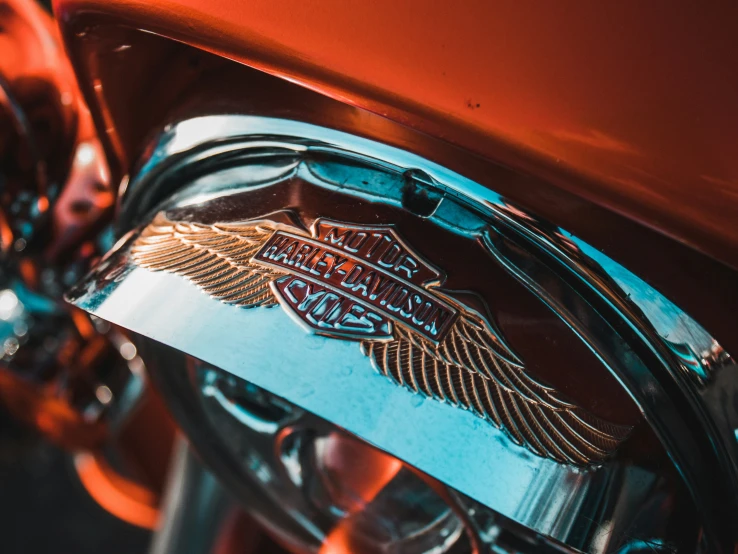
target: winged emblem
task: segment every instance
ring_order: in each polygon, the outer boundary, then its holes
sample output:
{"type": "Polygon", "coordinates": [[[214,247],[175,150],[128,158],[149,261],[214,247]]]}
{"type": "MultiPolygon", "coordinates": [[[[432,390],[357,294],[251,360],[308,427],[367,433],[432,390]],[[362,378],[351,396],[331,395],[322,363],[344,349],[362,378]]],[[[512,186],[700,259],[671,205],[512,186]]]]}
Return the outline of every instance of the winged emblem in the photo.
{"type": "Polygon", "coordinates": [[[161,211],[136,239],[130,253],[135,264],[153,271],[165,271],[184,277],[218,300],[245,308],[282,306],[309,329],[327,336],[360,340],[362,351],[380,373],[410,391],[469,410],[504,431],[517,444],[562,463],[585,465],[606,459],[628,435],[631,428],[606,422],[572,403],[551,387],[528,374],[524,365],[482,314],[440,290],[444,275],[412,251],[390,226],[362,226],[317,219],[310,235],[299,229],[268,220],[209,224],[171,220],[161,211]]]}

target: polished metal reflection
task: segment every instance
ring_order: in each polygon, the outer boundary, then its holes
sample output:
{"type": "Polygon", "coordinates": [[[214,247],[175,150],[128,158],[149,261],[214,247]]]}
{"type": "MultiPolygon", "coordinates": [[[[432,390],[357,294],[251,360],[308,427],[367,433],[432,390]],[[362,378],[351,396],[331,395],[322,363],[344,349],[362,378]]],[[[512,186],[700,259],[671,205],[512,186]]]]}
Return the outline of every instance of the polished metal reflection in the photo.
{"type": "MultiPolygon", "coordinates": [[[[177,397],[168,396],[177,413],[195,413],[184,425],[196,445],[217,437],[223,446],[209,462],[228,481],[234,465],[238,466],[236,492],[245,486],[250,512],[298,549],[316,551],[337,534],[350,533],[356,552],[470,552],[466,537],[470,532],[481,551],[538,552],[569,552],[560,544],[555,545],[463,495],[449,491],[434,480],[416,476],[399,462],[361,443],[332,424],[226,372],[153,343],[143,341],[155,375],[165,393],[180,391],[177,397]]],[[[667,523],[658,517],[645,519],[627,517],[656,509],[671,497],[660,478],[641,469],[627,466],[604,475],[571,497],[571,482],[550,471],[538,485],[530,488],[515,518],[534,529],[553,524],[560,526],[555,535],[567,538],[567,543],[578,551],[612,552],[621,544],[630,544],[635,537],[652,536],[660,539],[638,539],[643,543],[660,541],[672,547],[687,547],[658,526],[667,523]],[[607,514],[604,525],[593,524],[592,515],[607,514]]]]}
{"type": "MultiPolygon", "coordinates": [[[[457,550],[464,529],[453,510],[427,485],[398,461],[358,441],[334,426],[254,386],[192,359],[195,373],[195,387],[209,424],[241,461],[244,471],[253,480],[252,496],[257,496],[260,491],[279,507],[283,517],[269,520],[260,512],[258,502],[251,507],[254,515],[283,536],[289,536],[286,518],[309,530],[311,537],[298,546],[316,551],[337,533],[350,533],[355,548],[363,552],[397,551],[409,554],[429,552],[462,552],[469,549],[457,550]]],[[[300,542],[299,537],[293,536],[292,541],[300,542]]]]}
{"type": "Polygon", "coordinates": [[[165,494],[161,508],[163,518],[152,539],[149,554],[212,554],[217,548],[222,529],[228,522],[229,517],[238,513],[238,504],[213,474],[208,471],[196,457],[184,438],[179,437],[175,443],[165,494]]]}
{"type": "Polygon", "coordinates": [[[161,211],[137,238],[131,250],[133,261],[144,268],[182,275],[218,300],[246,308],[271,307],[278,302],[293,316],[313,331],[328,337],[361,340],[361,349],[385,377],[417,394],[467,409],[499,428],[503,428],[514,442],[553,460],[580,465],[599,461],[610,455],[630,432],[630,427],[614,425],[592,415],[563,397],[556,389],[534,379],[484,316],[439,289],[445,279],[442,272],[422,259],[388,226],[358,226],[322,219],[312,225],[312,238],[299,228],[269,219],[208,225],[187,221],[172,221],[161,211]]]}
{"type": "MultiPolygon", "coordinates": [[[[382,206],[400,209],[460,237],[482,243],[508,273],[549,306],[626,389],[669,454],[698,505],[714,545],[732,544],[735,507],[735,436],[717,423],[727,405],[709,400],[715,384],[733,368],[731,358],[714,343],[715,361],[699,380],[684,366],[690,350],[671,347],[656,319],[670,314],[623,290],[624,279],[607,273],[619,265],[589,255],[583,245],[561,230],[536,219],[480,185],[414,155],[356,137],[297,122],[251,117],[222,116],[194,119],[168,128],[132,177],[121,203],[120,229],[148,223],[158,210],[210,217],[209,223],[245,219],[233,212],[240,196],[270,189],[292,178],[311,186],[382,206]]],[[[574,541],[571,529],[577,529],[579,499],[606,482],[618,482],[623,494],[645,504],[641,481],[610,480],[629,463],[616,459],[585,472],[532,456],[495,429],[449,406],[415,400],[361,370],[361,356],[343,343],[305,334],[289,325],[285,315],[275,310],[239,310],[205,296],[179,277],[135,267],[130,256],[131,234],[70,297],[79,306],[231,372],[350,430],[486,505],[542,533],[564,541],[574,541]],[[412,429],[396,423],[412,421],[412,429]]],[[[284,199],[283,208],[310,202],[309,192],[295,191],[284,199]]],[[[601,519],[589,529],[614,525],[601,519]]],[[[585,549],[600,551],[591,541],[585,549]]],[[[685,315],[692,329],[700,327],[685,315]]]]}

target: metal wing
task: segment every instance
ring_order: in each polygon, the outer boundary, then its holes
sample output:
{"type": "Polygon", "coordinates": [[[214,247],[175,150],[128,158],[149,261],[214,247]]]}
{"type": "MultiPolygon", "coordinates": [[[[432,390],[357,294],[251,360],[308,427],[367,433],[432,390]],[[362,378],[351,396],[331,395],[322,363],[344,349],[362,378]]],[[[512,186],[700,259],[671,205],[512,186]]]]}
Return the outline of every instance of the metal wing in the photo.
{"type": "MultiPolygon", "coordinates": [[[[414,392],[470,410],[507,432],[514,441],[540,455],[564,462],[582,465],[602,460],[615,450],[631,429],[611,424],[566,401],[551,387],[541,383],[526,373],[522,363],[478,314],[462,307],[462,312],[444,340],[436,346],[404,326],[396,324],[392,342],[362,341],[362,349],[384,375],[414,392]]],[[[131,251],[135,263],[148,269],[173,273],[187,278],[211,296],[227,303],[245,307],[269,307],[278,304],[268,284],[284,273],[254,264],[250,261],[275,229],[265,223],[220,223],[211,225],[170,220],[161,211],[135,241],[131,251]]]]}
{"type": "Polygon", "coordinates": [[[164,212],[160,212],[135,241],[131,251],[134,260],[139,266],[153,270],[170,272],[187,278],[208,294],[226,303],[247,307],[270,307],[278,304],[269,287],[269,283],[283,274],[254,264],[249,261],[275,229],[263,224],[221,224],[209,225],[169,220],[164,212]]]}
{"type": "Polygon", "coordinates": [[[362,341],[362,351],[371,358],[380,372],[397,383],[417,393],[467,409],[506,431],[515,443],[524,445],[537,454],[562,462],[582,465],[604,460],[626,438],[631,428],[605,422],[562,398],[554,388],[541,383],[526,373],[524,366],[493,332],[482,318],[471,311],[465,310],[441,343],[436,346],[407,328],[397,325],[394,332],[395,340],[387,342],[362,341]]]}

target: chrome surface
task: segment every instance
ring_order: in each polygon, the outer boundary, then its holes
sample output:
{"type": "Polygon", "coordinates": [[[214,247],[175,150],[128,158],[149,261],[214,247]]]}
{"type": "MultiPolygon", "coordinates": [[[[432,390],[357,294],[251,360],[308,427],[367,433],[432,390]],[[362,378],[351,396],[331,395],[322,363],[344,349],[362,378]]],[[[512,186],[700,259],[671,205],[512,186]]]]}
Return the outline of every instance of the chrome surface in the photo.
{"type": "Polygon", "coordinates": [[[249,495],[251,512],[281,537],[299,550],[319,551],[335,531],[351,533],[354,547],[361,552],[443,553],[468,551],[462,523],[451,506],[425,481],[397,460],[357,440],[335,426],[251,384],[246,383],[218,369],[193,359],[189,361],[195,384],[195,392],[208,424],[240,461],[251,480],[249,495]]]}
{"type": "Polygon", "coordinates": [[[208,471],[196,457],[185,440],[179,436],[175,443],[161,511],[163,517],[154,535],[148,554],[211,554],[216,550],[222,528],[227,522],[229,515],[238,512],[238,508],[233,498],[219,482],[213,474],[208,471]]]}
{"type": "MultiPolygon", "coordinates": [[[[397,460],[356,439],[333,424],[231,374],[152,341],[144,340],[141,344],[159,388],[170,402],[174,413],[195,445],[199,446],[211,469],[228,483],[230,491],[242,497],[252,515],[298,551],[323,552],[337,535],[360,552],[437,553],[469,553],[471,540],[477,552],[569,552],[559,543],[553,543],[429,477],[415,472],[397,460]],[[213,449],[202,450],[208,442],[213,449]]],[[[570,502],[562,495],[567,482],[551,480],[525,505],[527,522],[552,516],[541,508],[547,495],[555,493],[558,498],[547,498],[557,508],[577,515],[558,524],[566,525],[567,543],[578,551],[611,552],[637,542],[651,545],[654,550],[693,550],[690,539],[661,526],[670,522],[662,519],[663,504],[674,500],[666,482],[637,467],[622,466],[590,484],[587,493],[570,502]],[[601,526],[592,522],[592,514],[607,513],[612,521],[601,526]],[[638,516],[632,520],[628,514],[635,509],[638,516]],[[662,538],[644,540],[644,536],[662,538]]]]}
{"type": "Polygon", "coordinates": [[[122,324],[120,313],[127,314],[125,325],[139,333],[197,357],[270,391],[346,429],[507,516],[520,519],[538,531],[565,539],[566,533],[578,514],[567,507],[582,502],[597,474],[607,472],[607,466],[593,470],[582,470],[530,454],[522,447],[515,445],[500,431],[472,415],[445,404],[431,402],[410,394],[368,369],[365,357],[354,344],[308,335],[280,310],[239,310],[210,299],[176,276],[164,273],[153,273],[137,268],[126,277],[95,311],[98,317],[122,324]],[[183,326],[172,326],[171,313],[176,313],[183,326]],[[211,348],[225,343],[236,346],[211,348]],[[556,483],[566,484],[565,488],[552,486],[556,483]]]}
{"type": "Polygon", "coordinates": [[[557,390],[530,377],[525,366],[483,314],[454,299],[452,291],[440,292],[446,276],[413,251],[391,226],[360,226],[320,219],[311,225],[311,237],[301,228],[298,215],[285,212],[274,218],[208,225],[187,221],[172,221],[161,211],[137,238],[130,252],[136,265],[155,271],[164,271],[185,277],[211,296],[227,304],[250,308],[272,307],[278,302],[295,320],[321,336],[356,340],[379,372],[414,393],[472,411],[507,434],[516,444],[523,445],[538,455],[583,466],[607,458],[630,433],[631,427],[610,424],[562,397],[557,390]],[[278,221],[284,217],[295,219],[294,227],[278,221]]]}
{"type": "MultiPolygon", "coordinates": [[[[467,554],[474,552],[561,554],[561,547],[549,543],[532,533],[522,533],[510,521],[406,468],[400,462],[353,438],[336,427],[264,391],[194,359],[189,359],[197,384],[197,406],[204,409],[206,420],[239,456],[251,479],[249,505],[254,516],[296,551],[345,552],[349,544],[353,551],[411,554],[467,554]],[[307,538],[289,532],[295,527],[292,521],[313,521],[307,538]]],[[[197,458],[186,441],[180,438],[176,444],[162,508],[163,519],[153,540],[149,554],[182,553],[210,553],[225,545],[234,523],[244,525],[232,491],[222,483],[197,458]]],[[[657,544],[651,543],[652,551],[660,551],[657,544]]]]}
{"type": "MultiPolygon", "coordinates": [[[[702,518],[685,522],[704,525],[714,548],[723,550],[735,540],[737,446],[733,427],[736,418],[731,387],[718,390],[716,382],[733,382],[736,365],[704,329],[637,277],[563,230],[536,219],[484,187],[410,153],[331,130],[297,122],[245,116],[215,116],[189,120],[167,128],[132,177],[120,200],[119,230],[149,223],[160,209],[176,220],[207,224],[241,222],[287,208],[296,211],[306,226],[320,217],[366,224],[372,216],[379,225],[403,219],[403,236],[413,224],[423,229],[410,238],[424,257],[456,258],[473,253],[449,281],[469,283],[473,293],[487,286],[485,299],[498,323],[507,292],[519,303],[521,314],[538,312],[540,303],[572,333],[565,346],[573,361],[582,345],[592,358],[591,367],[566,366],[566,356],[550,361],[552,378],[620,384],[656,436],[690,491],[702,518]],[[490,281],[500,290],[489,299],[490,281]],[[492,271],[495,280],[478,281],[492,271]]],[[[586,551],[604,552],[625,544],[627,536],[648,541],[665,537],[629,531],[656,488],[669,498],[679,494],[669,471],[652,449],[638,455],[639,446],[624,447],[600,465],[579,469],[531,454],[498,430],[466,412],[413,395],[366,369],[362,354],[350,343],[303,332],[280,310],[247,310],[210,298],[180,276],[136,267],[130,248],[138,236],[135,230],[124,237],[92,274],[70,293],[70,301],[94,314],[226,370],[344,428],[485,505],[538,532],[586,551]],[[593,495],[601,499],[604,489],[611,495],[598,512],[589,503],[593,495]]],[[[665,502],[649,518],[660,532],[685,514],[680,502],[665,502]]],[[[643,426],[631,411],[612,421],[636,427],[643,441],[643,426]]],[[[544,352],[552,327],[541,327],[537,348],[544,352]]],[[[536,355],[519,342],[512,345],[523,361],[536,355]]],[[[620,410],[629,411],[617,390],[609,388],[620,410]]],[[[535,319],[520,315],[519,327],[536,326],[535,319]]],[[[515,321],[507,315],[508,336],[515,321]]],[[[606,394],[594,400],[608,403],[606,394]]]]}

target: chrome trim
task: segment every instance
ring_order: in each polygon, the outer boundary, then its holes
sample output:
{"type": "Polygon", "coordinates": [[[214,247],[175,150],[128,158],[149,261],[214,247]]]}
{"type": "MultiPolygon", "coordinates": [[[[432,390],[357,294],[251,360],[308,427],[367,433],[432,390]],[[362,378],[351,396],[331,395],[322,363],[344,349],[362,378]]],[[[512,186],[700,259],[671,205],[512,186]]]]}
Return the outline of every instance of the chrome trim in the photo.
{"type": "Polygon", "coordinates": [[[298,215],[286,210],[296,227],[272,223],[267,216],[254,220],[208,224],[188,220],[171,220],[163,210],[141,232],[130,250],[134,265],[180,275],[220,302],[247,308],[266,308],[278,304],[308,331],[338,339],[361,341],[361,349],[381,374],[413,393],[471,411],[535,453],[565,463],[586,466],[610,457],[630,434],[632,426],[615,424],[597,417],[550,385],[534,377],[483,313],[455,298],[454,291],[439,289],[446,277],[397,235],[393,227],[385,225],[351,226],[321,218],[311,225],[312,238],[307,235],[298,215]],[[366,249],[352,248],[355,235],[363,245],[371,237],[366,249]],[[395,257],[385,269],[388,251],[395,257]]]}
{"type": "MultiPolygon", "coordinates": [[[[179,123],[166,128],[120,198],[120,229],[127,229],[146,220],[144,216],[170,195],[169,206],[193,206],[234,193],[231,180],[207,182],[207,173],[218,160],[246,162],[274,155],[284,162],[274,167],[261,163],[258,186],[267,186],[292,175],[374,201],[402,207],[402,199],[397,190],[342,182],[311,173],[299,161],[306,153],[335,155],[412,179],[416,186],[481,214],[478,227],[454,219],[440,200],[422,216],[472,237],[481,235],[504,267],[545,302],[578,334],[626,389],[660,439],[692,493],[715,545],[730,545],[735,539],[738,446],[734,433],[738,419],[731,401],[719,393],[728,386],[728,395],[736,390],[734,362],[712,338],[710,356],[701,356],[710,334],[666,299],[621,266],[563,230],[538,220],[483,186],[416,155],[352,135],[300,122],[250,116],[208,116],[179,123]],[[675,347],[664,333],[676,315],[684,322],[683,347],[675,347]],[[182,183],[199,178],[198,189],[180,189],[182,183]]],[[[441,406],[396,393],[358,369],[358,356],[343,343],[308,344],[306,336],[283,324],[284,314],[272,310],[259,313],[235,310],[192,292],[185,282],[171,275],[155,274],[127,265],[125,240],[71,297],[74,303],[104,318],[187,352],[275,392],[395,454],[477,500],[543,533],[566,542],[571,525],[559,518],[579,517],[576,510],[561,510],[586,495],[592,483],[613,470],[607,463],[597,469],[579,470],[532,457],[493,429],[480,429],[472,419],[441,406]],[[327,395],[313,386],[325,378],[326,364],[337,356],[346,360],[346,374],[327,395]],[[278,377],[274,359],[255,346],[278,335],[293,347],[280,353],[279,370],[293,371],[288,379],[278,377]],[[428,425],[406,436],[391,425],[410,412],[421,414],[428,425]],[[560,504],[546,492],[545,506],[533,501],[535,517],[524,516],[532,496],[544,500],[540,491],[550,491],[551,482],[568,483],[560,504]],[[362,399],[375,393],[385,407],[381,414],[372,413],[362,399]],[[516,482],[501,483],[497,476],[514,466],[516,482]],[[345,423],[346,406],[358,407],[362,417],[345,423]],[[319,354],[321,362],[298,354],[311,349],[319,354]],[[259,360],[261,372],[243,360],[246,353],[251,361],[259,360]],[[190,325],[192,321],[218,322],[206,327],[190,325]],[[239,331],[248,323],[250,332],[247,342],[239,331]],[[218,346],[240,342],[238,350],[218,346]],[[417,441],[425,433],[434,440],[417,441]],[[454,436],[453,445],[442,437],[454,436]],[[174,323],[169,313],[179,314],[174,323]]]]}

